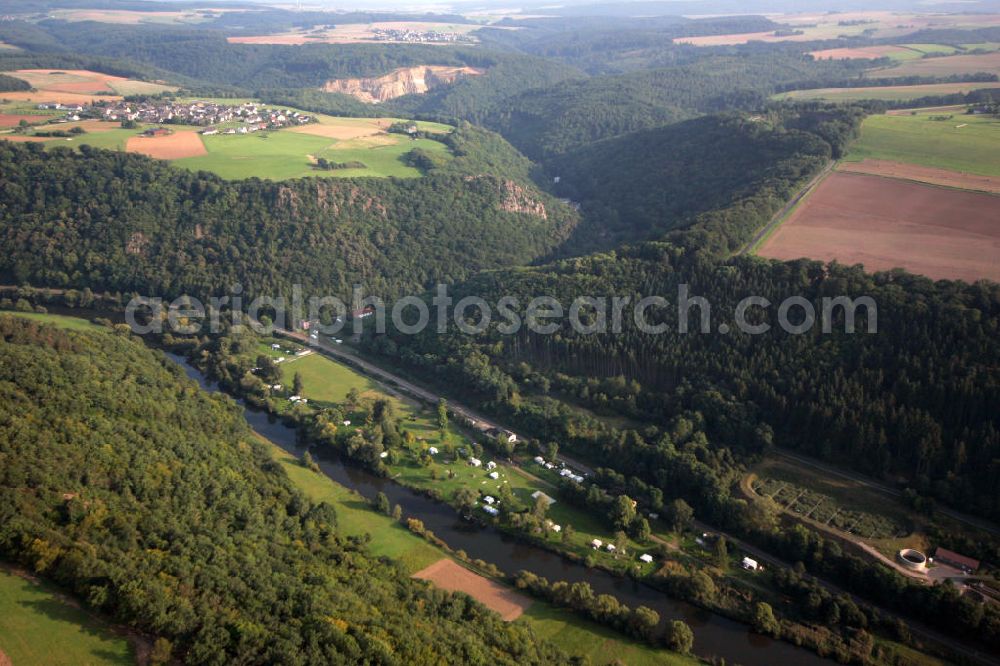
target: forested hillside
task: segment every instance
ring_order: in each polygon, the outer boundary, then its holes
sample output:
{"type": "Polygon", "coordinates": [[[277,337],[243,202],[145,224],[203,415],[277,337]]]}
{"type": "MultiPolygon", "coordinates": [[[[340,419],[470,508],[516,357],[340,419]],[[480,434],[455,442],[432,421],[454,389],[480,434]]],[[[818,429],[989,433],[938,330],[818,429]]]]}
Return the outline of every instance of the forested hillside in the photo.
{"type": "Polygon", "coordinates": [[[280,90],[284,96],[295,94],[315,103],[304,105],[312,110],[369,115],[388,113],[367,104],[344,109],[342,95],[322,94],[317,89],[329,79],[380,76],[397,68],[422,65],[467,66],[483,69],[485,74],[442,88],[430,95],[414,95],[393,103],[392,108],[401,113],[413,112],[471,119],[500,100],[529,88],[545,86],[583,74],[569,65],[527,55],[486,51],[469,47],[443,49],[437,46],[412,44],[313,44],[293,46],[228,43],[224,32],[187,27],[70,22],[50,20],[35,25],[18,23],[16,27],[0,25],[0,39],[34,52],[123,59],[177,77],[184,83],[203,89],[219,88],[250,93],[280,90]]]}
{"type": "Polygon", "coordinates": [[[206,395],[175,366],[124,332],[70,332],[4,315],[0,323],[0,555],[62,585],[97,610],[159,639],[156,651],[188,664],[473,663],[545,664],[565,662],[567,658],[521,625],[507,624],[467,597],[456,597],[412,581],[390,562],[369,557],[358,541],[337,536],[337,516],[328,504],[313,504],[297,491],[247,426],[238,407],[226,397],[206,395]]]}
{"type": "Polygon", "coordinates": [[[582,80],[570,80],[545,89],[529,90],[500,105],[482,122],[501,133],[516,147],[532,159],[541,160],[599,140],[659,126],[703,114],[739,108],[758,109],[765,107],[765,99],[780,83],[843,74],[844,63],[816,62],[805,56],[778,53],[735,56],[709,56],[690,64],[617,76],[600,76],[582,80]]]}
{"type": "MultiPolygon", "coordinates": [[[[562,250],[564,254],[613,248],[625,242],[657,238],[672,229],[690,225],[700,213],[727,208],[739,201],[765,200],[786,201],[805,178],[818,172],[831,157],[839,154],[844,141],[857,130],[861,114],[838,109],[829,111],[775,112],[748,118],[732,115],[707,116],[654,129],[645,130],[588,145],[550,160],[546,166],[552,177],[560,179],[555,191],[581,204],[584,220],[562,250]],[[844,138],[817,132],[820,113],[827,124],[843,123],[844,138]]],[[[744,227],[765,222],[758,216],[751,217],[749,208],[740,223],[744,227]]]]}
{"type": "Polygon", "coordinates": [[[87,149],[44,151],[40,145],[0,143],[0,215],[2,219],[0,273],[5,281],[60,287],[85,287],[161,295],[182,294],[205,296],[240,282],[248,294],[289,295],[291,284],[301,284],[307,293],[349,296],[352,284],[361,283],[368,292],[387,297],[426,287],[436,281],[460,281],[482,268],[522,264],[549,252],[565,239],[577,220],[572,210],[523,181],[528,164],[500,138],[481,130],[461,127],[450,140],[457,154],[455,162],[420,179],[298,180],[279,183],[255,180],[227,182],[207,173],[189,173],[140,156],[87,149]]]}
{"type": "MultiPolygon", "coordinates": [[[[460,293],[476,294],[493,303],[502,295],[520,296],[522,308],[534,296],[554,295],[567,307],[577,296],[666,296],[670,306],[657,309],[653,321],[668,324],[663,335],[643,335],[626,315],[622,334],[580,335],[564,324],[555,335],[501,336],[494,327],[481,336],[450,335],[396,336],[369,339],[370,348],[477,394],[483,403],[538,427],[542,434],[562,442],[592,430],[552,404],[523,400],[526,395],[544,396],[551,385],[584,406],[664,427],[679,410],[697,411],[716,453],[740,452],[746,460],[775,444],[850,466],[881,478],[903,478],[921,493],[985,516],[1000,517],[1000,503],[990,488],[1000,481],[1000,385],[993,370],[999,362],[1000,290],[997,285],[938,282],[897,272],[873,276],[861,270],[806,261],[783,263],[748,257],[731,258],[832,155],[840,155],[862,116],[858,109],[815,106],[754,118],[706,118],[598,144],[554,163],[568,169],[567,184],[589,200],[577,242],[590,243],[605,227],[610,245],[616,236],[644,238],[666,229],[677,206],[690,205],[684,226],[667,231],[659,241],[620,248],[609,254],[577,258],[534,269],[487,273],[460,287],[460,293]],[[754,294],[774,304],[798,294],[812,301],[820,314],[822,296],[872,297],[878,306],[878,335],[843,333],[843,312],[830,322],[833,333],[825,334],[819,324],[803,336],[784,333],[774,322],[776,304],[767,311],[772,330],[765,335],[715,332],[721,322],[732,328],[736,302],[754,294]],[[677,287],[687,283],[691,294],[707,298],[712,308],[711,334],[678,333],[677,287]],[[730,190],[698,189],[698,184],[718,177],[730,190]],[[713,145],[745,148],[724,157],[711,151],[713,145]],[[756,174],[752,186],[737,178],[743,168],[756,174]]],[[[865,331],[864,309],[857,329],[865,331]]]]}

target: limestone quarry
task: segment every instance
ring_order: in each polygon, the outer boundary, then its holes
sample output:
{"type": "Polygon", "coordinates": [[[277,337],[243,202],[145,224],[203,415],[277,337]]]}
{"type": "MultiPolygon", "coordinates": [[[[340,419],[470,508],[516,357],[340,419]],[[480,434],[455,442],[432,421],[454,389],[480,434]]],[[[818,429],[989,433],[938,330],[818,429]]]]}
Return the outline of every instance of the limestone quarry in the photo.
{"type": "Polygon", "coordinates": [[[350,95],[366,103],[378,103],[409,94],[421,94],[438,87],[451,84],[463,76],[474,76],[483,74],[485,70],[469,67],[427,65],[423,66],[400,68],[380,77],[366,78],[334,79],[328,81],[320,87],[323,91],[350,95]]]}

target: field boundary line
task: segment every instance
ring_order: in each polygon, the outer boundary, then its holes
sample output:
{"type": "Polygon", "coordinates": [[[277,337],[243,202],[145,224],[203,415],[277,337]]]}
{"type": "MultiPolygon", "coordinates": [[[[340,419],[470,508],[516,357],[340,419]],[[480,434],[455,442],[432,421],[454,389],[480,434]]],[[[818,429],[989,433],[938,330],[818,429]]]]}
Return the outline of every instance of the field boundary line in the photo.
{"type": "Polygon", "coordinates": [[[778,227],[787,220],[801,202],[831,173],[839,162],[835,160],[831,160],[776,213],[771,219],[741,250],[736,253],[739,257],[756,253],[762,243],[774,233],[778,227]]]}

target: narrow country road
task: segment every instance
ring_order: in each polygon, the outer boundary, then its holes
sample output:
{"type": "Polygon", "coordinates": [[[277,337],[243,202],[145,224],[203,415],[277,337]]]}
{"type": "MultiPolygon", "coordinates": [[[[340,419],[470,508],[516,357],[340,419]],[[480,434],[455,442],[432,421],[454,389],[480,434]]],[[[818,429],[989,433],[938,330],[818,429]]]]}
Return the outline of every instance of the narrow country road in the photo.
{"type": "Polygon", "coordinates": [[[780,210],[771,219],[737,254],[745,255],[752,251],[760,241],[764,238],[783,221],[793,208],[824,178],[828,175],[835,165],[836,161],[830,161],[813,179],[793,196],[791,200],[780,210]]]}

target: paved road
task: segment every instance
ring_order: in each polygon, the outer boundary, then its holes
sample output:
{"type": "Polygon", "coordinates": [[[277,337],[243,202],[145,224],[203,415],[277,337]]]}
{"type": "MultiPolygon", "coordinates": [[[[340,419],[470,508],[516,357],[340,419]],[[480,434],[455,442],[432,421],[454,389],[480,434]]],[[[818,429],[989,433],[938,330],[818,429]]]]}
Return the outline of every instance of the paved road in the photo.
{"type": "Polygon", "coordinates": [[[836,162],[830,161],[819,174],[818,174],[805,186],[776,214],[772,218],[765,227],[758,232],[737,254],[743,255],[747,254],[753,250],[757,244],[765,237],[776,227],[783,222],[786,217],[795,206],[824,178],[830,173],[836,162]]]}

